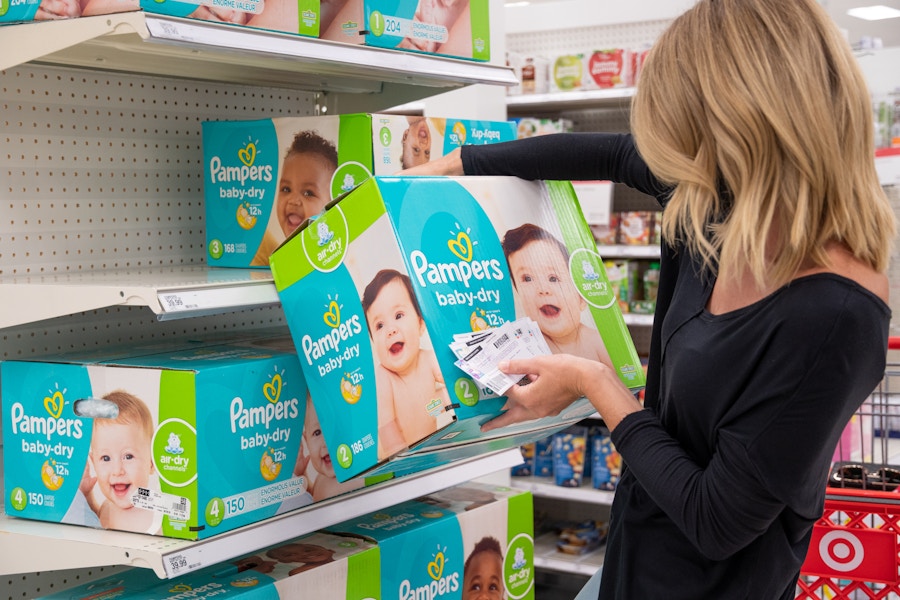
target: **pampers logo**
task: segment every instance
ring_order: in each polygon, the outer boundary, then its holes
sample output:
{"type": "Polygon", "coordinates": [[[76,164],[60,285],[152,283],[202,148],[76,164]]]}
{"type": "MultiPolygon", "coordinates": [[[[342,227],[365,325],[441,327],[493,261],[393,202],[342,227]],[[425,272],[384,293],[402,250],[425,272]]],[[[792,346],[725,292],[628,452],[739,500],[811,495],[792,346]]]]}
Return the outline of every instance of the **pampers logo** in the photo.
{"type": "Polygon", "coordinates": [[[437,551],[432,557],[433,559],[425,567],[430,580],[426,584],[416,587],[407,579],[401,582],[398,596],[400,600],[435,600],[441,597],[458,591],[460,586],[459,581],[459,571],[454,571],[445,577],[444,572],[445,566],[450,560],[446,558],[447,548],[438,546],[437,551]]]}
{"type": "Polygon", "coordinates": [[[189,584],[176,584],[168,590],[171,595],[167,597],[167,600],[194,599],[212,596],[222,594],[221,590],[226,586],[214,582],[205,584],[200,586],[194,587],[189,584]]]}
{"type": "Polygon", "coordinates": [[[329,333],[317,339],[313,339],[308,333],[301,340],[301,346],[305,359],[310,366],[317,362],[322,362],[317,367],[321,376],[340,368],[345,361],[349,361],[359,356],[360,350],[359,343],[347,346],[344,344],[363,331],[359,315],[355,314],[345,321],[342,321],[341,311],[343,307],[339,302],[337,296],[333,298],[329,295],[328,302],[322,317],[325,324],[331,329],[329,333]]]}
{"type": "Polygon", "coordinates": [[[295,397],[281,402],[282,389],[288,385],[283,380],[284,371],[278,372],[276,366],[276,371],[263,386],[261,391],[266,402],[258,406],[245,407],[242,397],[236,397],[231,401],[230,410],[230,420],[232,433],[256,427],[262,428],[266,431],[254,431],[252,436],[241,435],[241,449],[264,446],[277,442],[287,442],[291,433],[290,425],[299,415],[299,400],[295,397]],[[278,423],[288,421],[287,427],[278,427],[278,423]]]}
{"type": "Polygon", "coordinates": [[[47,415],[43,416],[26,414],[25,406],[19,402],[13,403],[10,410],[10,417],[13,435],[20,435],[31,434],[45,439],[48,444],[41,440],[32,441],[22,440],[22,452],[28,454],[38,454],[46,457],[50,455],[61,456],[71,459],[75,448],[60,441],[53,443],[54,438],[70,438],[76,440],[83,438],[82,419],[62,418],[63,409],[66,403],[65,397],[66,389],[60,390],[57,385],[56,389],[50,390],[43,399],[42,405],[47,415]]]}
{"type": "Polygon", "coordinates": [[[496,258],[475,260],[474,251],[479,242],[471,240],[470,229],[464,229],[456,222],[456,231],[451,231],[446,245],[450,255],[458,260],[436,261],[428,257],[422,250],[415,250],[410,255],[410,262],[419,287],[426,288],[430,285],[447,285],[457,288],[459,283],[467,290],[454,289],[445,293],[435,290],[436,300],[440,306],[453,305],[474,306],[476,302],[499,303],[499,290],[482,287],[476,290],[471,288],[473,281],[494,280],[503,280],[505,276],[502,263],[496,258]]]}
{"type": "Polygon", "coordinates": [[[248,141],[246,145],[238,150],[237,155],[240,164],[233,166],[224,165],[220,156],[216,155],[210,159],[209,168],[210,177],[213,183],[239,183],[243,186],[250,182],[270,182],[273,178],[273,170],[271,165],[256,166],[255,162],[258,155],[257,148],[258,141],[248,141]]]}

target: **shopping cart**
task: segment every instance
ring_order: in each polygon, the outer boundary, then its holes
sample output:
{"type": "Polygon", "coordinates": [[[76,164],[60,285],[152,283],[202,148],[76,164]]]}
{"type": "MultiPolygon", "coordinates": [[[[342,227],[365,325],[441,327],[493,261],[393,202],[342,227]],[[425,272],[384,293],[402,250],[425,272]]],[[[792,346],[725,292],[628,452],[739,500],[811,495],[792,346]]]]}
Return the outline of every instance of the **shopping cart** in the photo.
{"type": "MultiPolygon", "coordinates": [[[[811,544],[798,581],[796,599],[832,600],[900,599],[900,452],[900,364],[889,364],[881,383],[850,421],[836,450],[829,478],[823,515],[814,526],[811,544]]],[[[889,349],[900,349],[900,336],[889,339],[889,349]]]]}

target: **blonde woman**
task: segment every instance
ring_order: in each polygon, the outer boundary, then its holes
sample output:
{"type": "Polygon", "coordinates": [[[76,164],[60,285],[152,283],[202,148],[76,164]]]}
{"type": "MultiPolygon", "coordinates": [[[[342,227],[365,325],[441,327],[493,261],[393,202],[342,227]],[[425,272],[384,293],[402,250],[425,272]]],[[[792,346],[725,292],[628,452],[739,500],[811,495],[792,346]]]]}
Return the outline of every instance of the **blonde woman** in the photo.
{"type": "Polygon", "coordinates": [[[604,599],[791,599],[815,520],[822,514],[826,477],[834,447],[846,422],[883,376],[889,320],[887,267],[895,226],[891,210],[875,175],[869,94],[849,47],[816,0],[701,0],[669,26],[651,52],[632,106],[633,135],[584,134],[547,136],[492,146],[467,146],[427,168],[433,174],[508,174],[534,179],[613,179],[654,195],[664,208],[661,280],[652,337],[645,406],[640,405],[605,364],[558,354],[501,366],[510,372],[531,374],[531,384],[511,389],[509,410],[485,429],[557,412],[576,397],[587,396],[605,420],[626,467],[615,496],[599,598],[604,599]]]}

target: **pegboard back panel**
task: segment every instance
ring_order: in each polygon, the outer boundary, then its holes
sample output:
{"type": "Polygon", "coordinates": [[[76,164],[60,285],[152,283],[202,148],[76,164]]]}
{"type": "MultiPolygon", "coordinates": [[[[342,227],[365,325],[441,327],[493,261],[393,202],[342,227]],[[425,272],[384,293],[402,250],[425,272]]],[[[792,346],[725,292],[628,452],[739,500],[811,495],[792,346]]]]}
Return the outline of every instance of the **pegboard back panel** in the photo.
{"type": "MultiPolygon", "coordinates": [[[[317,99],[315,93],[33,66],[0,71],[0,270],[2,276],[205,263],[205,243],[201,123],[206,120],[247,119],[316,115],[317,99]]],[[[116,344],[180,338],[241,328],[267,327],[285,323],[280,307],[263,308],[215,316],[159,322],[149,309],[122,307],[94,311],[17,327],[0,329],[0,360],[116,344]]],[[[70,571],[23,574],[0,578],[0,599],[32,598],[116,571],[102,568],[70,571]]]]}
{"type": "Polygon", "coordinates": [[[314,93],[191,82],[53,68],[23,67],[0,73],[0,138],[3,142],[4,181],[0,190],[0,204],[4,209],[0,224],[0,275],[201,263],[205,261],[205,231],[203,225],[203,178],[201,124],[204,120],[246,119],[315,114],[316,98],[314,93]]]}
{"type": "Polygon", "coordinates": [[[509,34],[506,38],[507,51],[543,56],[549,58],[556,55],[580,52],[594,49],[617,48],[626,48],[635,49],[651,45],[662,32],[672,22],[668,20],[653,20],[642,22],[601,26],[579,27],[549,31],[509,34]]]}

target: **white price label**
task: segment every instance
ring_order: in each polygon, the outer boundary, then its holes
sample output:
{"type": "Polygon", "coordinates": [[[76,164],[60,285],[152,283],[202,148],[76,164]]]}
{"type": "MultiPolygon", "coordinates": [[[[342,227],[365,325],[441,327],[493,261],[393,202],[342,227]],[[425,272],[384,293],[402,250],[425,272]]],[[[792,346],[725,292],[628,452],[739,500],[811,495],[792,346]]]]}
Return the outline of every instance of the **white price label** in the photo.
{"type": "Polygon", "coordinates": [[[136,507],[162,513],[174,520],[185,521],[190,517],[190,501],[188,498],[162,492],[145,488],[138,488],[137,492],[132,496],[132,504],[136,507]]]}
{"type": "Polygon", "coordinates": [[[188,561],[184,556],[180,554],[176,554],[168,557],[169,570],[172,575],[178,575],[188,567],[188,561]]]}

